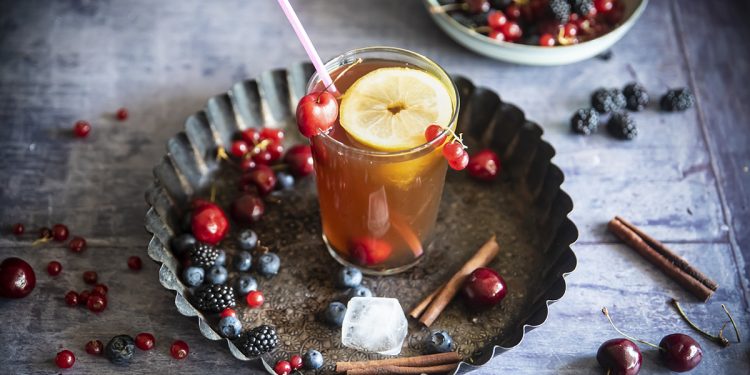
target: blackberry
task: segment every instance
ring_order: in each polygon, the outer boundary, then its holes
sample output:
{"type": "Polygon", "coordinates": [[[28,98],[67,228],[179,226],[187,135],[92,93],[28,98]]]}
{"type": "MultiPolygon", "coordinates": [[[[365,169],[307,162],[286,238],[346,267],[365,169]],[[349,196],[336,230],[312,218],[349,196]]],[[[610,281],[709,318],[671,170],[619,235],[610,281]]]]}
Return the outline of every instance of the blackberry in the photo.
{"type": "Polygon", "coordinates": [[[677,89],[670,89],[661,99],[660,105],[663,110],[668,111],[683,111],[693,106],[694,98],[692,92],[687,88],[679,88],[677,89]]]}
{"type": "Polygon", "coordinates": [[[273,350],[278,344],[278,338],[274,327],[266,325],[261,325],[245,333],[241,338],[239,344],[241,350],[247,357],[256,357],[273,350]]]}
{"type": "Polygon", "coordinates": [[[598,127],[599,123],[599,117],[598,113],[595,109],[591,108],[585,109],[580,109],[575,112],[570,121],[572,130],[577,133],[588,135],[596,131],[598,127]]]}
{"type": "Polygon", "coordinates": [[[623,112],[618,112],[612,114],[607,124],[608,131],[614,136],[621,139],[630,140],[634,139],[638,133],[634,119],[627,113],[623,112]]]}
{"type": "Polygon", "coordinates": [[[567,0],[549,0],[549,9],[552,14],[557,21],[561,23],[566,23],[569,19],[571,11],[571,7],[567,0]]]}
{"type": "Polygon", "coordinates": [[[593,0],[571,0],[570,2],[573,12],[583,17],[587,16],[591,13],[595,6],[593,0]]]}
{"type": "Polygon", "coordinates": [[[216,284],[207,284],[198,288],[193,294],[194,302],[199,310],[206,312],[212,312],[216,313],[220,312],[226,308],[236,306],[236,301],[235,292],[231,286],[216,284]]]}
{"type": "Polygon", "coordinates": [[[591,104],[599,113],[606,113],[618,111],[624,108],[626,104],[626,100],[625,97],[619,89],[609,89],[599,88],[591,95],[591,104]]]}
{"type": "Polygon", "coordinates": [[[648,105],[649,99],[649,95],[644,87],[637,83],[630,83],[624,87],[623,92],[626,99],[626,106],[629,110],[634,111],[639,111],[644,109],[648,105]]]}
{"type": "Polygon", "coordinates": [[[195,244],[195,245],[191,251],[190,254],[191,265],[204,268],[209,268],[215,265],[218,258],[219,258],[220,254],[219,250],[213,246],[208,244],[199,242],[195,244]]]}

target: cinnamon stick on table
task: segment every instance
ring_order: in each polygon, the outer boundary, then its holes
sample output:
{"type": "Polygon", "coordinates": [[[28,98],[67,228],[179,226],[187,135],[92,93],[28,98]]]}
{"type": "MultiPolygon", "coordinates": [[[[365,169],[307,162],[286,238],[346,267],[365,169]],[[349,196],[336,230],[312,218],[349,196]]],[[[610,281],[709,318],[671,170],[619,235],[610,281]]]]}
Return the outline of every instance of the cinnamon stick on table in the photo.
{"type": "Polygon", "coordinates": [[[336,362],[336,372],[340,373],[350,371],[355,369],[380,368],[387,366],[407,367],[416,368],[422,368],[448,364],[457,364],[462,358],[455,352],[442,353],[410,357],[394,358],[354,362],[336,362]]]}
{"type": "Polygon", "coordinates": [[[608,223],[608,229],[643,257],[702,301],[707,301],[718,288],[718,284],[691,265],[686,260],[675,253],[660,242],[654,239],[632,224],[617,216],[608,223]]]}

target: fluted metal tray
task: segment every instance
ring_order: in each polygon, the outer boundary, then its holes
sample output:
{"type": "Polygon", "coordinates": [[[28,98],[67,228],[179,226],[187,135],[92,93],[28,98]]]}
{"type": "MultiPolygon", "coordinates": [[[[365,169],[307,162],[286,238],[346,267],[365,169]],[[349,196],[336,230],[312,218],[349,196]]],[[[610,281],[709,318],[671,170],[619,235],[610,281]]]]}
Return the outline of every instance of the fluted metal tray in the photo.
{"type": "MultiPolygon", "coordinates": [[[[452,275],[491,234],[497,234],[502,252],[491,265],[503,275],[509,287],[509,294],[501,304],[488,312],[475,315],[456,301],[447,308],[432,328],[448,330],[458,344],[457,349],[466,359],[454,373],[464,374],[521,342],[525,332],[542,324],[548,316],[548,306],[563,296],[566,288],[564,276],[575,269],[576,258],[570,247],[578,235],[576,227],[567,217],[573,206],[571,199],[560,187],[564,177],[562,171],[550,161],[556,152],[551,145],[542,140],[542,127],[526,119],[520,108],[502,101],[492,90],[475,86],[465,77],[453,77],[459,88],[462,107],[458,125],[473,152],[485,147],[493,148],[501,157],[503,168],[500,179],[492,183],[479,183],[466,177],[465,173],[449,172],[438,219],[436,245],[417,267],[400,275],[385,277],[367,277],[365,283],[378,296],[396,297],[407,310],[452,275]]],[[[170,239],[181,230],[182,217],[193,197],[207,195],[212,185],[218,193],[218,202],[225,206],[238,194],[235,184],[237,172],[216,158],[217,149],[230,143],[234,134],[241,129],[263,126],[289,128],[287,143],[303,142],[295,129],[294,110],[297,101],[303,94],[313,67],[302,63],[289,69],[265,72],[256,80],[247,80],[236,84],[226,93],[211,98],[205,108],[187,119],[184,129],[168,141],[166,154],[154,169],[155,180],[145,195],[150,207],[146,215],[145,228],[153,235],[148,246],[149,257],[160,263],[160,281],[165,288],[176,291],[175,304],[182,315],[197,318],[201,334],[212,340],[225,340],[230,351],[238,359],[255,361],[253,365],[262,370],[264,361],[245,357],[231,340],[223,339],[216,331],[216,317],[204,315],[189,303],[189,291],[179,278],[179,263],[169,248],[170,239]]],[[[254,227],[264,244],[278,252],[282,259],[282,270],[274,279],[258,279],[267,301],[260,310],[247,309],[241,300],[238,312],[246,328],[264,324],[276,325],[281,341],[280,348],[263,358],[268,363],[311,348],[321,349],[328,363],[323,373],[331,371],[334,361],[379,358],[374,354],[356,352],[341,345],[339,332],[320,323],[315,315],[330,301],[341,299],[341,292],[334,289],[330,274],[337,264],[327,253],[320,237],[320,226],[314,182],[309,178],[299,182],[294,190],[279,193],[268,203],[264,219],[254,227]]],[[[421,338],[429,331],[410,321],[409,335],[401,355],[415,355],[421,352],[421,338]]],[[[230,243],[225,246],[229,253],[235,251],[230,243]]]]}

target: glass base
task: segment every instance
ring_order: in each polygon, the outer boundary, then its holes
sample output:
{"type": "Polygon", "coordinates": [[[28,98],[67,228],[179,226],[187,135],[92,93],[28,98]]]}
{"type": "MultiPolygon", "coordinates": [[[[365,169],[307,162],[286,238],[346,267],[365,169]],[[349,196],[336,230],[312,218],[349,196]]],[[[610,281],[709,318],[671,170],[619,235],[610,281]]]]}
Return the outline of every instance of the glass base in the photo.
{"type": "Polygon", "coordinates": [[[350,262],[346,260],[337,253],[330,244],[325,235],[326,234],[322,234],[322,238],[330,254],[336,261],[345,266],[350,266],[359,269],[363,274],[377,276],[382,276],[393,275],[404,272],[418,264],[424,256],[424,254],[413,262],[409,264],[394,268],[382,270],[375,270],[361,267],[361,266],[350,262]]]}

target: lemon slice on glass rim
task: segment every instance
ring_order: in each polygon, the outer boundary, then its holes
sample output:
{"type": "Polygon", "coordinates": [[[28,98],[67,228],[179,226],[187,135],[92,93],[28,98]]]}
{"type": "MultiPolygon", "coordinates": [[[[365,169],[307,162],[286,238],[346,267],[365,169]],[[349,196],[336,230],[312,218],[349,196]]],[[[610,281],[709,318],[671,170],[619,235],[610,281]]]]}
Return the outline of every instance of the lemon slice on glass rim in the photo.
{"type": "Polygon", "coordinates": [[[425,143],[424,130],[431,124],[448,126],[451,120],[455,99],[447,86],[436,77],[421,70],[402,67],[390,67],[377,69],[361,77],[346,90],[341,102],[339,118],[341,125],[352,138],[361,143],[376,150],[394,152],[413,148],[425,143]]]}

